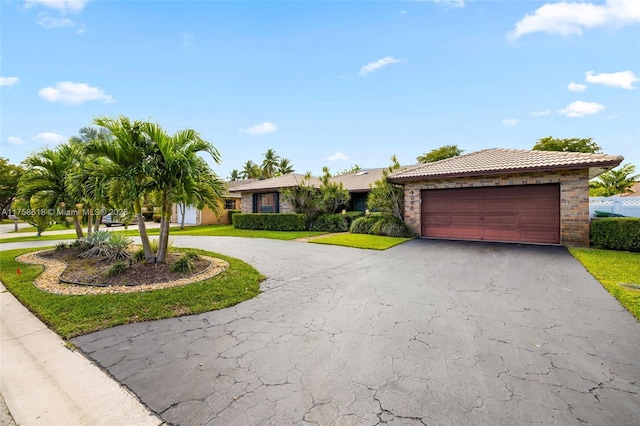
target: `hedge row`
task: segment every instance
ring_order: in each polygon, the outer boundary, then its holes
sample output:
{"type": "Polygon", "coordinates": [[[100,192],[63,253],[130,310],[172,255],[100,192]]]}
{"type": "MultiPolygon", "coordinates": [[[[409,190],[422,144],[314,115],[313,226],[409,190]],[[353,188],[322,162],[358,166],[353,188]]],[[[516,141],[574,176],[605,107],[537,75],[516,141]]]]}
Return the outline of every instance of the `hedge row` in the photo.
{"type": "Polygon", "coordinates": [[[389,214],[371,214],[370,216],[357,218],[351,225],[350,230],[351,233],[368,234],[395,237],[402,237],[409,238],[414,236],[410,228],[401,220],[389,214]]]}
{"type": "Polygon", "coordinates": [[[306,216],[303,214],[273,213],[255,213],[251,214],[235,213],[232,217],[233,226],[238,229],[261,230],[286,231],[302,231],[306,230],[306,216]]]}
{"type": "Polygon", "coordinates": [[[310,229],[314,231],[329,232],[348,232],[353,219],[364,216],[364,212],[354,211],[356,212],[346,212],[346,214],[340,214],[342,213],[327,215],[322,215],[312,220],[310,229]]]}
{"type": "Polygon", "coordinates": [[[640,218],[596,218],[591,221],[591,242],[595,248],[599,248],[624,251],[640,252],[640,218]]]}

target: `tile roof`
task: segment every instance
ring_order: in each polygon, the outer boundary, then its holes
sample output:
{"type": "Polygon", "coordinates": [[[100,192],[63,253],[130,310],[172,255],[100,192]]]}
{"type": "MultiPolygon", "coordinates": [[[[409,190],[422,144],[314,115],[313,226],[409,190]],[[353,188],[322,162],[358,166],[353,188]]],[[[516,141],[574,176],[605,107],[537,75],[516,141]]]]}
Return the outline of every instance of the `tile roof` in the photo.
{"type": "Polygon", "coordinates": [[[372,169],[363,169],[356,172],[335,176],[330,179],[333,182],[342,182],[344,188],[352,192],[366,192],[370,190],[370,186],[376,181],[381,179],[383,176],[383,171],[387,168],[374,168],[372,169]]]}
{"type": "Polygon", "coordinates": [[[431,163],[421,164],[392,174],[388,177],[393,181],[407,181],[449,177],[486,175],[493,174],[511,174],[523,172],[589,168],[591,179],[604,171],[620,164],[624,157],[601,154],[523,150],[495,148],[497,149],[487,149],[431,163]]]}
{"type": "Polygon", "coordinates": [[[630,189],[630,192],[618,195],[624,197],[640,197],[640,182],[635,182],[630,189]]]}
{"type": "MultiPolygon", "coordinates": [[[[231,189],[230,187],[230,192],[257,192],[269,190],[278,190],[282,188],[294,187],[299,185],[304,179],[304,175],[293,173],[262,180],[256,180],[250,183],[231,189]]],[[[312,185],[317,187],[320,186],[320,180],[314,177],[311,177],[310,181],[312,185]]]]}
{"type": "Polygon", "coordinates": [[[241,198],[240,188],[247,184],[252,183],[259,179],[250,178],[252,179],[244,179],[233,181],[229,181],[225,182],[226,188],[227,186],[227,191],[226,198],[241,198]]]}

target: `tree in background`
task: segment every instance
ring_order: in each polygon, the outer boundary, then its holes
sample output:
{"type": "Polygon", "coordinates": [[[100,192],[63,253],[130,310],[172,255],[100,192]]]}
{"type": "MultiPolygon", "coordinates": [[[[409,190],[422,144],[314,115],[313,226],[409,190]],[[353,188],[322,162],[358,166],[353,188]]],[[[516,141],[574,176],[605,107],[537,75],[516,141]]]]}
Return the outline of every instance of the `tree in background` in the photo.
{"type": "Polygon", "coordinates": [[[600,196],[605,197],[627,193],[630,189],[637,181],[640,176],[635,174],[635,166],[629,163],[620,166],[618,169],[612,169],[601,174],[590,182],[589,187],[590,196],[600,196]]]}
{"type": "Polygon", "coordinates": [[[268,179],[272,177],[276,174],[277,169],[280,158],[273,149],[269,149],[263,154],[264,158],[262,162],[261,168],[262,174],[262,179],[268,179]]]}
{"type": "Polygon", "coordinates": [[[600,146],[590,138],[573,138],[563,139],[553,138],[551,135],[538,140],[532,149],[534,150],[545,151],[575,152],[588,153],[601,153],[602,151],[600,146]]]}
{"type": "Polygon", "coordinates": [[[249,160],[243,165],[243,169],[240,171],[239,176],[243,179],[250,179],[254,178],[256,179],[261,178],[261,169],[257,164],[250,160],[249,160]]]}
{"type": "Polygon", "coordinates": [[[464,151],[460,149],[457,145],[446,145],[439,148],[434,149],[424,154],[417,157],[417,161],[420,163],[429,163],[453,157],[458,156],[464,151]]]}
{"type": "Polygon", "coordinates": [[[0,158],[0,207],[2,210],[2,214],[0,218],[6,218],[9,214],[12,204],[17,194],[18,184],[20,178],[24,170],[21,166],[9,163],[8,159],[0,158]]]}
{"type": "Polygon", "coordinates": [[[404,187],[400,185],[391,182],[387,179],[390,174],[399,170],[401,167],[397,158],[394,154],[391,158],[392,163],[388,168],[383,171],[383,177],[372,185],[371,190],[367,202],[367,206],[369,210],[391,213],[392,215],[401,220],[404,220],[404,187]]]}
{"type": "Polygon", "coordinates": [[[230,174],[229,179],[231,181],[236,181],[240,179],[240,173],[237,169],[233,169],[230,174]]]}
{"type": "Polygon", "coordinates": [[[357,164],[354,164],[354,165],[336,174],[337,176],[342,175],[348,174],[355,173],[363,169],[357,164]]]}
{"type": "Polygon", "coordinates": [[[263,154],[264,158],[260,165],[253,162],[252,160],[248,160],[243,166],[242,171],[232,170],[231,175],[231,180],[244,179],[266,179],[287,174],[294,172],[294,167],[289,159],[278,156],[274,149],[269,149],[263,154]]]}
{"type": "Polygon", "coordinates": [[[291,160],[290,160],[286,158],[280,158],[280,160],[277,166],[277,172],[276,174],[277,176],[289,174],[294,172],[294,169],[292,163],[291,165],[291,160]]]}

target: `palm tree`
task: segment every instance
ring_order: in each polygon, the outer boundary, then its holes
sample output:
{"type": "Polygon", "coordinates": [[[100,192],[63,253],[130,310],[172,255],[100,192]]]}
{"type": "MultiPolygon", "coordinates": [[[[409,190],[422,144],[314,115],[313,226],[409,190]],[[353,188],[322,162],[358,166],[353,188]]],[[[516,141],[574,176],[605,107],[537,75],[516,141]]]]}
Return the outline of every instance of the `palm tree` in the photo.
{"type": "Polygon", "coordinates": [[[211,170],[206,162],[196,155],[201,152],[207,152],[216,163],[220,163],[220,154],[212,144],[202,139],[198,133],[191,129],[185,129],[177,132],[173,136],[169,136],[161,126],[155,123],[145,122],[140,124],[140,129],[153,143],[153,151],[149,159],[149,163],[152,170],[149,174],[153,188],[159,192],[161,203],[161,220],[157,261],[162,263],[166,261],[171,216],[174,197],[178,194],[186,200],[196,200],[209,206],[213,209],[220,209],[219,203],[224,191],[224,186],[211,170]],[[211,179],[215,181],[215,186],[209,186],[204,183],[211,179]],[[219,191],[213,190],[214,187],[219,188],[219,191]]]}
{"type": "Polygon", "coordinates": [[[601,174],[590,183],[590,195],[595,196],[602,196],[606,197],[626,193],[633,186],[640,175],[635,175],[635,166],[629,163],[626,163],[616,170],[616,169],[609,170],[601,174]]]}
{"type": "Polygon", "coordinates": [[[234,181],[236,181],[240,179],[240,173],[237,169],[233,169],[230,174],[230,176],[229,180],[234,181]]]}
{"type": "Polygon", "coordinates": [[[194,181],[191,187],[180,186],[176,191],[173,199],[178,203],[181,213],[181,223],[180,228],[184,230],[184,225],[185,211],[187,206],[194,206],[201,210],[206,204],[217,215],[222,213],[222,199],[226,192],[226,187],[224,183],[216,174],[212,173],[209,167],[202,158],[196,156],[196,162],[193,175],[194,181]]]}
{"type": "Polygon", "coordinates": [[[273,149],[268,149],[266,153],[264,153],[264,159],[262,163],[262,174],[264,179],[268,179],[274,176],[276,172],[278,166],[278,162],[280,158],[273,149]]]}
{"type": "MultiPolygon", "coordinates": [[[[76,210],[76,205],[80,200],[71,195],[67,185],[67,176],[71,172],[76,160],[74,149],[68,144],[63,144],[53,149],[46,148],[31,155],[25,159],[23,163],[27,169],[20,179],[16,197],[21,205],[35,207],[39,209],[47,210],[46,216],[50,217],[50,221],[57,219],[66,221],[66,215],[61,211],[76,210]]],[[[83,238],[82,229],[76,213],[73,217],[77,238],[83,238]]]]}
{"type": "Polygon", "coordinates": [[[261,178],[262,173],[258,165],[249,159],[243,166],[242,170],[239,174],[242,179],[261,178]]]}
{"type": "Polygon", "coordinates": [[[112,135],[112,140],[94,139],[87,145],[86,152],[104,159],[100,167],[100,171],[109,185],[108,191],[114,200],[119,203],[121,207],[132,206],[137,219],[138,228],[147,263],[154,263],[155,255],[151,247],[142,212],[141,200],[152,188],[150,174],[154,171],[151,166],[154,152],[154,144],[140,129],[141,123],[136,121],[132,122],[127,117],[121,116],[117,118],[101,117],[94,119],[94,124],[108,130],[112,135]]]}
{"type": "Polygon", "coordinates": [[[279,175],[283,175],[291,173],[295,172],[294,171],[293,165],[292,165],[290,160],[286,158],[281,158],[278,164],[277,165],[277,174],[279,175]]]}

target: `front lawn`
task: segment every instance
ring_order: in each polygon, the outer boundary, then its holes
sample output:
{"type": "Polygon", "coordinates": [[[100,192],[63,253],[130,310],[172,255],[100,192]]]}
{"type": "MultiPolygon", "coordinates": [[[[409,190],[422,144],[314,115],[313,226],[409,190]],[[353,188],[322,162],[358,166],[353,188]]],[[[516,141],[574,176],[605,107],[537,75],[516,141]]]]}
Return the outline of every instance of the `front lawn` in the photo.
{"type": "Polygon", "coordinates": [[[574,248],[570,248],[571,254],[582,263],[589,272],[626,308],[640,321],[640,253],[593,249],[574,248]],[[637,290],[633,288],[637,286],[637,290]]]}
{"type": "Polygon", "coordinates": [[[385,250],[389,248],[407,241],[412,238],[405,238],[382,236],[363,234],[341,233],[339,234],[329,235],[325,237],[316,238],[309,240],[310,243],[336,245],[365,249],[385,250]]]}
{"type": "MultiPolygon", "coordinates": [[[[75,225],[71,224],[68,226],[63,225],[65,224],[53,224],[44,231],[44,232],[51,231],[57,231],[61,230],[74,231],[74,226],[75,225]]],[[[20,233],[37,232],[36,228],[32,226],[24,228],[21,228],[17,231],[12,231],[9,233],[20,233]]]]}
{"type": "Polygon", "coordinates": [[[224,308],[254,297],[259,294],[259,284],[264,278],[259,272],[249,265],[237,259],[200,250],[188,249],[205,255],[222,259],[229,262],[230,266],[226,271],[210,279],[189,285],[146,292],[119,294],[89,295],[59,295],[41,291],[33,285],[33,281],[43,270],[42,265],[29,265],[15,261],[15,257],[27,252],[39,250],[31,248],[0,252],[0,279],[8,290],[25,306],[62,337],[66,339],[117,325],[200,313],[224,308]]]}

